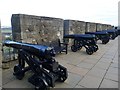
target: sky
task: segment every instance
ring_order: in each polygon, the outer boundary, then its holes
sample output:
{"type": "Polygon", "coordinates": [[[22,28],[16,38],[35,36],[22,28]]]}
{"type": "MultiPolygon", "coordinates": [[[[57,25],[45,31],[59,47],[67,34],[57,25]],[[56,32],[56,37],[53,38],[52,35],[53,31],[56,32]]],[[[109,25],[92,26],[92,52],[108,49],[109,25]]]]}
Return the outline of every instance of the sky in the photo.
{"type": "Polygon", "coordinates": [[[69,19],[82,21],[91,22],[101,23],[106,24],[110,24],[116,26],[118,25],[118,4],[119,0],[0,0],[0,16],[1,26],[11,26],[11,18],[12,14],[24,14],[40,16],[57,17],[55,18],[69,19]]]}

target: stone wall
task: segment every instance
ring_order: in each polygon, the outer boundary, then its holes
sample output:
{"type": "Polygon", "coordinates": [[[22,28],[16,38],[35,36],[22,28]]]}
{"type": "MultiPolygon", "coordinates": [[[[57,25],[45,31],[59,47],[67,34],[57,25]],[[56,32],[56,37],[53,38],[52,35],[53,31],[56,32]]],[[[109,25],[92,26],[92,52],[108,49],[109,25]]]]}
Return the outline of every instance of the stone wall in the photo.
{"type": "Polygon", "coordinates": [[[102,31],[102,24],[98,23],[96,23],[96,31],[102,31]]]}
{"type": "Polygon", "coordinates": [[[57,18],[47,17],[35,16],[31,15],[17,14],[13,14],[12,16],[11,23],[12,21],[13,39],[16,41],[20,41],[30,43],[34,43],[48,45],[53,41],[54,41],[59,38],[62,42],[63,38],[63,19],[57,18]]]}
{"type": "MultiPolygon", "coordinates": [[[[99,31],[106,30],[111,28],[111,25],[98,23],[88,22],[81,21],[75,20],[64,20],[64,35],[71,34],[84,34],[86,32],[94,32],[99,31]]],[[[73,42],[73,40],[69,39],[68,39],[63,40],[68,43],[69,42],[70,46],[73,42]]]]}
{"type": "MultiPolygon", "coordinates": [[[[71,34],[84,34],[86,30],[86,22],[82,21],[74,20],[64,20],[64,35],[71,34]]],[[[73,39],[64,39],[64,42],[68,43],[69,41],[69,43],[68,47],[72,45],[73,43],[73,39]]]]}
{"type": "Polygon", "coordinates": [[[113,28],[110,24],[109,26],[108,24],[107,29],[112,29],[113,28]]]}
{"type": "Polygon", "coordinates": [[[88,22],[86,22],[86,32],[96,32],[97,27],[96,29],[96,23],[88,22]]]}
{"type": "Polygon", "coordinates": [[[87,22],[76,20],[65,20],[58,18],[49,17],[37,16],[32,15],[18,14],[13,14],[11,19],[12,27],[13,40],[17,41],[21,41],[23,42],[39,44],[48,45],[58,39],[60,39],[62,43],[63,41],[63,35],[70,34],[84,34],[86,32],[94,32],[103,30],[107,29],[111,29],[112,26],[107,24],[95,23],[91,22],[87,22]]]}
{"type": "Polygon", "coordinates": [[[82,21],[74,20],[64,20],[64,32],[65,36],[67,34],[84,34],[86,29],[86,22],[82,21]]]}
{"type": "Polygon", "coordinates": [[[108,29],[112,29],[112,26],[108,24],[103,24],[97,23],[97,31],[108,30],[108,29]]]}
{"type": "Polygon", "coordinates": [[[107,24],[102,24],[102,30],[107,30],[107,24]]]}

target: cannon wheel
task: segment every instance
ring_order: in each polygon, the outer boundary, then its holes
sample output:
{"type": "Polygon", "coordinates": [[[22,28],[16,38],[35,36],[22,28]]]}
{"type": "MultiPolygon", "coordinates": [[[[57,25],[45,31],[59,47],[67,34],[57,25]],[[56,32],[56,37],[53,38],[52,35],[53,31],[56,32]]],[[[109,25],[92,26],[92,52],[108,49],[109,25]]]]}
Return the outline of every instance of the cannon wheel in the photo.
{"type": "Polygon", "coordinates": [[[90,55],[92,55],[94,51],[92,51],[94,50],[90,47],[86,49],[86,53],[90,55]]]}
{"type": "Polygon", "coordinates": [[[67,69],[60,65],[59,65],[58,69],[59,77],[58,81],[63,82],[67,79],[68,75],[67,69]]]}
{"type": "Polygon", "coordinates": [[[48,86],[46,85],[44,80],[40,78],[36,78],[37,80],[35,81],[39,84],[35,85],[35,90],[47,90],[48,86]]]}
{"type": "Polygon", "coordinates": [[[72,51],[75,52],[77,51],[77,47],[74,45],[72,45],[71,48],[72,51]]]}
{"type": "Polygon", "coordinates": [[[18,55],[19,65],[22,66],[23,69],[25,66],[25,59],[24,61],[22,57],[19,53],[18,55]]]}
{"type": "Polygon", "coordinates": [[[22,67],[20,65],[16,65],[15,67],[14,65],[14,71],[13,75],[15,75],[17,79],[22,80],[24,76],[25,73],[22,71],[22,67]]]}
{"type": "Polygon", "coordinates": [[[82,48],[82,44],[79,44],[79,46],[78,50],[81,50],[82,48]]]}
{"type": "Polygon", "coordinates": [[[107,44],[109,42],[109,38],[108,40],[102,40],[102,44],[107,44]]]}
{"type": "Polygon", "coordinates": [[[82,49],[82,46],[81,46],[77,49],[80,50],[82,49]]]}
{"type": "Polygon", "coordinates": [[[94,44],[93,49],[95,53],[98,49],[98,46],[96,45],[95,46],[94,44]]]}

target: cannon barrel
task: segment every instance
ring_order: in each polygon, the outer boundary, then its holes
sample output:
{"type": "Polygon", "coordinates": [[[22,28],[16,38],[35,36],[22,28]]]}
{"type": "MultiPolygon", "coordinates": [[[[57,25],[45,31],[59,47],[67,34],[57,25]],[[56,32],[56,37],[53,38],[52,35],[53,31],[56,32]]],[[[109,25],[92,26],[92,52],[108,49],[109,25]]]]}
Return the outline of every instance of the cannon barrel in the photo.
{"type": "Polygon", "coordinates": [[[6,41],[3,42],[4,47],[5,46],[14,48],[20,50],[20,49],[24,50],[29,53],[38,57],[42,57],[45,58],[47,56],[55,56],[55,52],[53,48],[43,45],[41,45],[26,43],[18,42],[6,40],[6,41]]]}
{"type": "Polygon", "coordinates": [[[68,38],[75,39],[75,38],[80,39],[87,39],[85,40],[89,39],[88,40],[95,38],[95,35],[87,34],[88,35],[84,34],[72,34],[68,35],[64,35],[64,38],[68,38]]]}

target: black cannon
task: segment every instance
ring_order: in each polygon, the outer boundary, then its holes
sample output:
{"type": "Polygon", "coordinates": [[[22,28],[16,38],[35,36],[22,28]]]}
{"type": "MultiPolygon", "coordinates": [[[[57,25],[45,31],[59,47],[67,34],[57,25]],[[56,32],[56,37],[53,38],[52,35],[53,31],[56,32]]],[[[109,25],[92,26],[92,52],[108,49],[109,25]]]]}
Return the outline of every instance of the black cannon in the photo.
{"type": "Polygon", "coordinates": [[[116,29],[118,33],[119,36],[120,34],[120,29],[116,29]]]}
{"type": "Polygon", "coordinates": [[[102,44],[107,44],[108,43],[110,38],[109,39],[109,35],[108,32],[85,32],[85,34],[90,34],[95,35],[96,39],[96,41],[99,40],[103,41],[102,42],[102,44]]]}
{"type": "Polygon", "coordinates": [[[98,45],[96,45],[95,35],[85,34],[72,34],[70,35],[64,35],[64,38],[69,38],[74,39],[74,42],[72,46],[71,45],[71,49],[74,53],[75,52],[79,50],[83,47],[87,48],[86,49],[86,53],[90,55],[97,51],[98,49],[98,45]]]}
{"type": "Polygon", "coordinates": [[[14,65],[14,71],[13,75],[17,77],[16,78],[20,80],[24,78],[25,72],[26,72],[30,70],[33,72],[33,75],[27,80],[34,85],[35,85],[35,89],[39,90],[43,89],[47,89],[49,87],[54,87],[55,85],[55,81],[57,81],[64,82],[67,78],[68,76],[67,69],[58,63],[53,57],[55,56],[55,52],[53,48],[46,46],[42,45],[38,45],[34,44],[25,43],[10,41],[6,41],[2,44],[9,47],[14,47],[12,48],[18,49],[18,55],[19,65],[18,63],[15,67],[14,65]],[[29,66],[25,66],[25,63],[29,64],[27,65],[29,66]]]}
{"type": "Polygon", "coordinates": [[[112,40],[114,40],[118,35],[118,30],[114,29],[109,29],[111,30],[107,30],[97,31],[98,32],[107,32],[109,34],[109,38],[112,40]]]}

